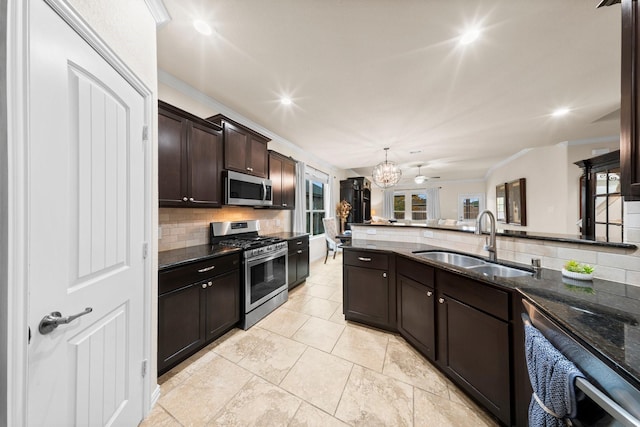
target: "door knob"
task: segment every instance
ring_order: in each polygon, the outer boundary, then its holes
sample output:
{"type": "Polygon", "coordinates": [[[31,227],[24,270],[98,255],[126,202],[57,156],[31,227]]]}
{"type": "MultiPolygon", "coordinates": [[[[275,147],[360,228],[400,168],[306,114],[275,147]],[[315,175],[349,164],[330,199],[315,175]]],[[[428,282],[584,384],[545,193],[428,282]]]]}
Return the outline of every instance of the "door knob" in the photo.
{"type": "Polygon", "coordinates": [[[59,312],[53,312],[45,316],[41,321],[39,325],[39,332],[44,335],[51,333],[54,330],[61,324],[67,324],[71,322],[77,318],[83,316],[92,312],[92,308],[88,306],[83,312],[73,315],[66,317],[62,317],[62,314],[59,312]]]}

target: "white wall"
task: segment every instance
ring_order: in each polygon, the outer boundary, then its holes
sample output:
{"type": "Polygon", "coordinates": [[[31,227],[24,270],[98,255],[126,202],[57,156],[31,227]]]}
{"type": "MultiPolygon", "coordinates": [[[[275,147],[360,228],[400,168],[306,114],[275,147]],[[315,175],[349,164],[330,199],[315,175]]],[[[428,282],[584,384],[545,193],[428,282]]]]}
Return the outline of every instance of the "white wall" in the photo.
{"type": "Polygon", "coordinates": [[[487,177],[486,186],[488,196],[487,203],[491,210],[495,212],[495,186],[521,178],[526,178],[526,210],[527,226],[515,226],[505,225],[500,228],[564,234],[576,234],[578,229],[568,230],[566,218],[573,219],[574,224],[578,219],[575,206],[568,206],[567,201],[568,187],[566,173],[568,161],[566,145],[557,145],[527,150],[521,155],[512,159],[501,166],[494,168],[487,177]]]}
{"type": "MultiPolygon", "coordinates": [[[[8,157],[7,112],[6,98],[4,95],[0,101],[0,225],[0,307],[6,307],[8,303],[8,278],[8,257],[9,253],[8,240],[8,221],[9,215],[8,196],[8,157]]],[[[0,309],[0,358],[0,396],[7,396],[8,374],[7,370],[8,362],[8,332],[7,328],[8,322],[7,314],[8,310],[0,309]]],[[[6,75],[7,53],[6,49],[7,31],[7,1],[0,1],[0,26],[0,74],[0,92],[4,94],[7,87],[6,75]]],[[[0,400],[0,425],[6,425],[8,417],[7,398],[0,400]]]]}
{"type": "Polygon", "coordinates": [[[495,212],[495,186],[521,178],[526,178],[527,226],[509,225],[500,224],[500,228],[573,235],[579,234],[580,230],[576,224],[580,216],[579,198],[581,169],[573,163],[579,160],[594,157],[593,150],[598,149],[616,150],[620,144],[616,141],[572,145],[565,143],[522,151],[490,171],[486,179],[487,207],[495,212]]]}
{"type": "Polygon", "coordinates": [[[458,211],[459,197],[464,194],[480,194],[485,195],[485,207],[487,207],[486,202],[485,185],[484,180],[477,180],[473,181],[469,180],[463,181],[446,181],[441,183],[440,198],[441,208],[441,218],[448,219],[461,219],[458,211]]]}

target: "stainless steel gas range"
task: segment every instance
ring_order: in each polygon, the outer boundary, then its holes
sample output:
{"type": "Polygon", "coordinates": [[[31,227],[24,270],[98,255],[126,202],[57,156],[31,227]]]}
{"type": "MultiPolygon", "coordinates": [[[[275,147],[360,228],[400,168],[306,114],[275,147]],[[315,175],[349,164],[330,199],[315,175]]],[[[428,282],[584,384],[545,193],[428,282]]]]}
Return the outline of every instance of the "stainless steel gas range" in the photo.
{"type": "Polygon", "coordinates": [[[258,235],[259,223],[256,219],[247,221],[215,222],[210,223],[211,244],[243,248],[243,275],[244,289],[242,301],[244,314],[241,324],[245,331],[289,299],[288,292],[287,273],[288,269],[287,250],[287,242],[283,239],[258,235]]]}

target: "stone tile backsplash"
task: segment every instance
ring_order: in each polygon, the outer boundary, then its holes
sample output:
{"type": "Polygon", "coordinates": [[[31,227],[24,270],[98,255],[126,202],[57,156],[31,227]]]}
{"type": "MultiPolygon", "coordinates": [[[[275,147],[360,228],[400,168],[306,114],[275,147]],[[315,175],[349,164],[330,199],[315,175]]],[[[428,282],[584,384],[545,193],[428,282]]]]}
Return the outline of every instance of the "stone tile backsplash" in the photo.
{"type": "MultiPolygon", "coordinates": [[[[594,274],[597,278],[640,286],[640,249],[627,249],[611,248],[568,243],[512,238],[499,237],[497,237],[498,259],[529,265],[532,258],[541,258],[543,267],[559,271],[567,260],[572,259],[591,264],[596,267],[594,274]]],[[[354,239],[392,241],[402,241],[428,244],[454,250],[487,256],[487,252],[483,250],[484,236],[447,230],[372,226],[357,226],[352,229],[354,239]]],[[[640,202],[626,202],[625,207],[625,241],[640,246],[640,202]]]]}
{"type": "Polygon", "coordinates": [[[291,225],[292,211],[282,210],[257,209],[246,207],[225,207],[218,209],[174,208],[159,208],[159,230],[158,251],[164,251],[209,243],[209,223],[219,221],[247,220],[258,219],[260,223],[260,233],[264,234],[291,231],[291,225]]]}

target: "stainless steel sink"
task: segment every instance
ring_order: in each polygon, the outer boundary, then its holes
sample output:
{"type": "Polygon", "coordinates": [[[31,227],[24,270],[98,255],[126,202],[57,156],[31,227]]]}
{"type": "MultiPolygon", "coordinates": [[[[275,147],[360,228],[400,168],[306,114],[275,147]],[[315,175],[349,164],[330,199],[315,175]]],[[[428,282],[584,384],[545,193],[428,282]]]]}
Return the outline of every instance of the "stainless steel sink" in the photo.
{"type": "Polygon", "coordinates": [[[528,271],[501,265],[486,263],[487,264],[469,267],[466,269],[491,277],[497,276],[500,277],[516,277],[531,276],[534,274],[528,271]]]}
{"type": "Polygon", "coordinates": [[[415,255],[432,260],[446,263],[465,268],[476,266],[482,266],[487,264],[486,262],[480,259],[473,257],[455,253],[443,251],[430,251],[428,252],[420,252],[414,253],[415,255]]]}

